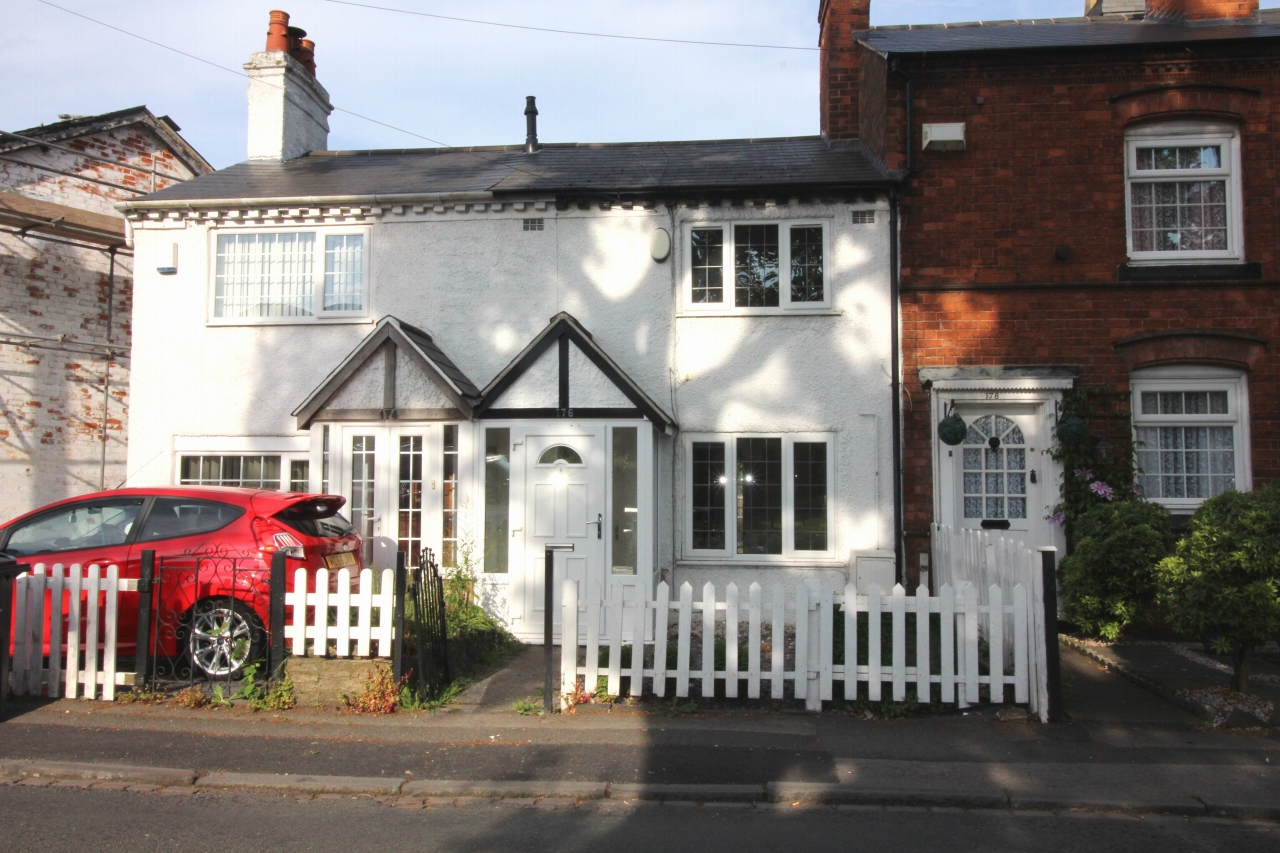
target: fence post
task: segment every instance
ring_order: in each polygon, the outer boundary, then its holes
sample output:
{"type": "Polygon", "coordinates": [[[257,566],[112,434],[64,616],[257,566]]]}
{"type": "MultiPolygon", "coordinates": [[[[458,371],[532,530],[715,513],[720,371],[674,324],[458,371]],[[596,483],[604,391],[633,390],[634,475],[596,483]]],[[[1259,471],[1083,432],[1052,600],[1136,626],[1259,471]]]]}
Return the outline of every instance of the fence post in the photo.
{"type": "Polygon", "coordinates": [[[13,613],[12,609],[13,587],[13,580],[20,571],[26,570],[26,566],[21,566],[9,558],[0,558],[0,721],[4,720],[7,695],[9,691],[9,672],[10,668],[9,651],[10,638],[13,634],[13,613]]]}
{"type": "Polygon", "coordinates": [[[285,656],[285,590],[287,571],[287,556],[278,550],[272,557],[269,581],[269,622],[270,638],[269,677],[278,679],[283,676],[285,656]]]}
{"type": "Polygon", "coordinates": [[[141,553],[141,566],[138,584],[138,603],[135,660],[135,689],[143,687],[149,678],[151,666],[151,617],[153,608],[152,595],[155,565],[155,550],[145,548],[141,553]]]}
{"type": "Polygon", "coordinates": [[[1052,547],[1040,548],[1043,582],[1043,597],[1045,645],[1045,666],[1047,682],[1047,721],[1053,723],[1062,721],[1062,692],[1058,635],[1058,614],[1056,580],[1056,548],[1052,547]]]}
{"type": "Polygon", "coordinates": [[[403,663],[405,600],[407,575],[406,566],[406,553],[402,551],[397,551],[394,579],[394,598],[393,605],[394,613],[392,651],[393,678],[398,685],[403,677],[403,663]]]}

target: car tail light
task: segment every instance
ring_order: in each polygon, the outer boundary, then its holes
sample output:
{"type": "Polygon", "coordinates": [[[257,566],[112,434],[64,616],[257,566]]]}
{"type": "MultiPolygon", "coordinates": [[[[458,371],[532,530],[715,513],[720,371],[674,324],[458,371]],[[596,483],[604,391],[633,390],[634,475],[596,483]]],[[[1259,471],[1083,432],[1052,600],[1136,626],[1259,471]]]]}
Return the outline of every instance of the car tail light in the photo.
{"type": "Polygon", "coordinates": [[[295,536],[269,519],[258,517],[252,521],[252,527],[255,538],[261,551],[267,553],[282,552],[288,556],[301,559],[305,556],[304,545],[295,536]]]}

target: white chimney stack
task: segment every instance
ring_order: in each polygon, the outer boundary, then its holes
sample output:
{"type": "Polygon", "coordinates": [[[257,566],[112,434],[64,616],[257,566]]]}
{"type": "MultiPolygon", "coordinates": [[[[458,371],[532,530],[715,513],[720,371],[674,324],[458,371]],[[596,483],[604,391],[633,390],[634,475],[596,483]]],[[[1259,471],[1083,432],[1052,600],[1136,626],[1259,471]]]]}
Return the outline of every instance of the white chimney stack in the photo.
{"type": "Polygon", "coordinates": [[[289,14],[278,10],[271,12],[265,52],[253,53],[249,62],[243,66],[250,79],[248,90],[248,159],[252,161],[287,161],[314,151],[327,150],[328,116],[333,110],[328,94],[315,78],[314,42],[305,38],[305,30],[288,26],[289,14]]]}

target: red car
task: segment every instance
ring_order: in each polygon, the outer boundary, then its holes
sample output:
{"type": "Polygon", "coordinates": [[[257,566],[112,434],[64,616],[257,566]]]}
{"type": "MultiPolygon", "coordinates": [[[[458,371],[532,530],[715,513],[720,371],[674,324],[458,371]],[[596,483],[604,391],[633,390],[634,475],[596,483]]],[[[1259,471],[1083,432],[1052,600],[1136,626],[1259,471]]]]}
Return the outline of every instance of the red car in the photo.
{"type": "MultiPolygon", "coordinates": [[[[246,488],[192,486],[111,490],[57,502],[14,519],[0,529],[0,550],[26,564],[118,565],[121,578],[140,578],[143,550],[155,550],[158,606],[152,635],[158,657],[177,661],[175,668],[190,665],[207,676],[231,677],[264,653],[269,615],[269,570],[273,553],[283,551],[289,556],[286,589],[293,589],[295,569],[349,568],[355,577],[362,567],[361,539],[338,510],[346,503],[343,497],[246,488]]],[[[119,653],[128,655],[136,650],[138,593],[122,593],[119,600],[119,653]]]]}

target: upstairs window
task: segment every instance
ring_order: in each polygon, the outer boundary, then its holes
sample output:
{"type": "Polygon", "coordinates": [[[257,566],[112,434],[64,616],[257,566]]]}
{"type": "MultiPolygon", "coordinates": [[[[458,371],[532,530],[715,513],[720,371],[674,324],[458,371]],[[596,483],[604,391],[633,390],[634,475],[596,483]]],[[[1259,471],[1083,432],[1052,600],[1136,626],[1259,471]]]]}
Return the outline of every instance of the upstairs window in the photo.
{"type": "Polygon", "coordinates": [[[1183,123],[1142,127],[1128,132],[1126,139],[1126,160],[1129,257],[1135,263],[1194,263],[1239,261],[1243,256],[1238,132],[1229,126],[1183,123]]]}
{"type": "Polygon", "coordinates": [[[831,304],[827,261],[826,228],[822,223],[758,222],[690,225],[686,234],[689,256],[686,278],[686,308],[691,311],[761,313],[828,308],[831,304]]]}
{"type": "Polygon", "coordinates": [[[302,321],[315,318],[361,316],[367,313],[367,269],[364,233],[318,233],[303,231],[263,233],[223,233],[217,235],[212,316],[217,320],[302,321]]]}

